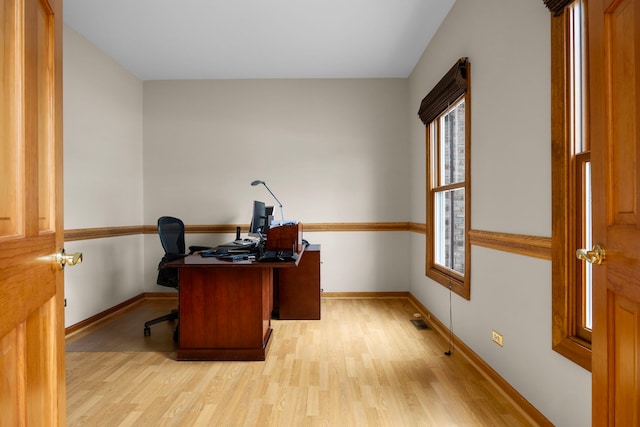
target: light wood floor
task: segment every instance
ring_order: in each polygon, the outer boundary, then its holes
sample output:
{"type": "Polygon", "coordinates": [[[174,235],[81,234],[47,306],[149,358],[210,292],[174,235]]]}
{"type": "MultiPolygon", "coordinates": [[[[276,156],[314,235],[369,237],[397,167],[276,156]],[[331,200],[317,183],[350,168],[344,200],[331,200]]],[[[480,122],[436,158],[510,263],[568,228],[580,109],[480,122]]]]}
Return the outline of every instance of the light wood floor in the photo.
{"type": "MultiPolygon", "coordinates": [[[[79,335],[68,341],[85,343],[74,348],[70,342],[67,347],[67,418],[69,426],[395,426],[528,426],[532,424],[515,409],[491,383],[486,380],[455,351],[451,356],[444,356],[448,343],[432,329],[419,330],[410,322],[416,310],[408,299],[330,299],[322,300],[322,321],[272,321],[273,333],[265,362],[176,362],[174,351],[154,351],[144,344],[143,323],[150,318],[149,304],[154,301],[144,301],[120,317],[83,337],[79,335]],[[120,342],[118,351],[108,351],[109,341],[118,336],[129,341],[129,351],[120,342]]],[[[166,338],[161,349],[171,342],[170,325],[152,327],[153,339],[166,338]]],[[[162,313],[167,310],[156,302],[154,308],[162,313]]]]}

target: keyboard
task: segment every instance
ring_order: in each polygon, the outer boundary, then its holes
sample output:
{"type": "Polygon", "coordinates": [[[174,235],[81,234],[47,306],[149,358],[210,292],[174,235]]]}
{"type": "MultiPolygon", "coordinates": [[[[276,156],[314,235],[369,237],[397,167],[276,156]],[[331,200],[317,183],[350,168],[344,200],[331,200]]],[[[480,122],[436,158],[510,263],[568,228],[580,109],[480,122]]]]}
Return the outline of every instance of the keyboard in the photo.
{"type": "Polygon", "coordinates": [[[258,259],[258,261],[263,262],[280,262],[295,261],[299,258],[299,254],[295,252],[287,250],[270,250],[268,251],[264,251],[262,255],[258,259]]]}

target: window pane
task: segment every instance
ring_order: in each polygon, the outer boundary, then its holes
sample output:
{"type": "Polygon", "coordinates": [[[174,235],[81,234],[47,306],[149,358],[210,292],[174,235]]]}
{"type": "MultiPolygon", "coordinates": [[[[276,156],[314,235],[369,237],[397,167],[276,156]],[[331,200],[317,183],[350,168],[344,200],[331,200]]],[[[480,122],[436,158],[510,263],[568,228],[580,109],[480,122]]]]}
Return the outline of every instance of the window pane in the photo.
{"type": "Polygon", "coordinates": [[[456,271],[461,274],[464,274],[465,254],[465,194],[464,189],[456,189],[437,192],[435,195],[435,223],[434,232],[435,246],[434,251],[436,263],[449,269],[456,271]]]}
{"type": "Polygon", "coordinates": [[[585,93],[584,70],[585,65],[583,60],[584,56],[583,33],[584,27],[582,19],[582,15],[581,2],[577,2],[571,9],[570,30],[571,31],[570,46],[571,51],[570,60],[571,69],[569,74],[571,79],[570,86],[572,102],[571,103],[571,113],[572,125],[570,129],[573,134],[572,136],[574,147],[574,152],[578,153],[588,151],[587,142],[583,136],[585,111],[584,110],[584,98],[583,94],[585,93]]]}
{"type": "MultiPolygon", "coordinates": [[[[584,248],[590,248],[593,246],[592,237],[592,213],[591,190],[591,173],[590,162],[585,163],[584,184],[584,208],[585,225],[584,236],[585,244],[584,248]]],[[[582,262],[585,269],[585,283],[583,284],[585,292],[584,303],[584,317],[585,327],[592,330],[592,264],[586,262],[582,262]]]]}
{"type": "Polygon", "coordinates": [[[463,99],[440,118],[441,147],[439,151],[440,179],[440,185],[446,185],[464,182],[465,178],[465,104],[463,99]]]}

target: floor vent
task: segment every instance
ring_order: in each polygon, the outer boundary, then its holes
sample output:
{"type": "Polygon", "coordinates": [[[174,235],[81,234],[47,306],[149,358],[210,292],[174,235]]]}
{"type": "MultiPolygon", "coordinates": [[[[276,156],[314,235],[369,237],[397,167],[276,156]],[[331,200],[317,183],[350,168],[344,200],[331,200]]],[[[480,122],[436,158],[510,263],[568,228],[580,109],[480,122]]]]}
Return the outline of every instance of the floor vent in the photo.
{"type": "Polygon", "coordinates": [[[411,321],[416,328],[416,329],[420,330],[429,329],[429,326],[421,319],[412,319],[411,321]]]}

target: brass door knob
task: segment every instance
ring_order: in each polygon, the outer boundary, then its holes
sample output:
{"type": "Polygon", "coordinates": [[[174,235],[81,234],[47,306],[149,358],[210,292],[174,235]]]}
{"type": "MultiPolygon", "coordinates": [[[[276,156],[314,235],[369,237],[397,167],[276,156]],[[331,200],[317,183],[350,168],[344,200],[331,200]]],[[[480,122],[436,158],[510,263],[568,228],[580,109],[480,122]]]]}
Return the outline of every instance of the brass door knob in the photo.
{"type": "Polygon", "coordinates": [[[595,244],[591,250],[583,249],[578,249],[576,252],[576,256],[577,258],[596,265],[600,265],[605,258],[605,251],[603,245],[595,244]]]}
{"type": "Polygon", "coordinates": [[[83,253],[79,252],[67,254],[63,247],[55,256],[56,262],[60,264],[61,268],[64,268],[66,265],[73,266],[82,262],[83,258],[83,253]]]}

